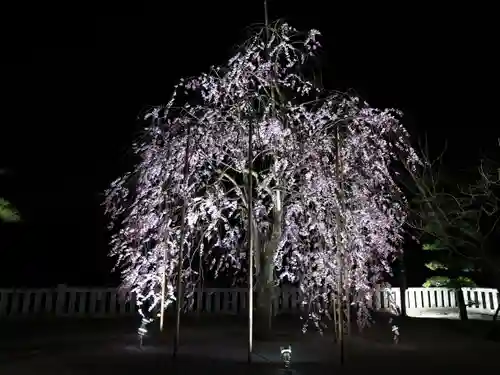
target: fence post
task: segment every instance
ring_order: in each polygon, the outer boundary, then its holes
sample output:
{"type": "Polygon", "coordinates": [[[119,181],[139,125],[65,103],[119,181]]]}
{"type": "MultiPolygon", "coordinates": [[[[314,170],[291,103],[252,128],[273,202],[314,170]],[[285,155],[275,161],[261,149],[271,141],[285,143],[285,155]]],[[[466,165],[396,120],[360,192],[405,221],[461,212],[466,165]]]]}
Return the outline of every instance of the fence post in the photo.
{"type": "Polygon", "coordinates": [[[67,286],[64,284],[60,284],[57,286],[56,293],[56,309],[55,313],[57,316],[64,315],[64,311],[63,311],[65,304],[66,300],[67,286]]]}

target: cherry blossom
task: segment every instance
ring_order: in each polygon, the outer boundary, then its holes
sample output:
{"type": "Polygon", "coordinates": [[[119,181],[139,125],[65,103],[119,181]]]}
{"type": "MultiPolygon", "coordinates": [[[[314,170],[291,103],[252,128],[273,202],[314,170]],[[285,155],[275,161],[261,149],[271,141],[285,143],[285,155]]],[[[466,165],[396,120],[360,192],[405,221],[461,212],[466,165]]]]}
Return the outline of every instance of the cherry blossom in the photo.
{"type": "Polygon", "coordinates": [[[141,160],[133,171],[117,179],[106,192],[106,204],[114,229],[111,254],[123,271],[123,286],[133,290],[142,315],[157,308],[162,297],[160,286],[164,272],[166,276],[166,307],[174,301],[181,230],[181,208],[186,203],[183,270],[182,275],[188,301],[198,276],[193,259],[205,261],[217,272],[228,269],[237,277],[247,272],[247,221],[246,180],[251,176],[254,188],[252,229],[256,239],[253,251],[258,282],[276,285],[285,280],[299,283],[308,317],[318,326],[330,307],[331,296],[337,293],[340,279],[347,299],[357,307],[359,325],[368,323],[373,289],[391,271],[390,264],[401,250],[403,224],[406,219],[406,202],[393,177],[392,164],[403,157],[409,166],[419,162],[409,142],[409,135],[399,121],[399,111],[374,109],[357,97],[324,90],[306,78],[308,63],[320,46],[317,29],[303,35],[285,22],[274,26],[266,43],[263,29],[247,41],[227,63],[197,77],[182,80],[175,86],[171,100],[164,106],[152,108],[144,117],[151,122],[133,148],[141,160]],[[253,129],[253,169],[250,174],[247,167],[248,134],[251,124],[253,129]],[[184,184],[184,156],[190,136],[188,177],[184,184]]]}

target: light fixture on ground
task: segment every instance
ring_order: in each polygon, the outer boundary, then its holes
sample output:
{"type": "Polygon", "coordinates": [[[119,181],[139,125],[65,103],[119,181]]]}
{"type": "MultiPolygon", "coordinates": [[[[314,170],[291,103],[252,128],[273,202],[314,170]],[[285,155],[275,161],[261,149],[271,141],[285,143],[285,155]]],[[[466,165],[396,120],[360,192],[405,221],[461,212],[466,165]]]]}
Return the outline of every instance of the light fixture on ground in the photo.
{"type": "Polygon", "coordinates": [[[149,318],[143,317],[141,321],[140,327],[138,329],[139,347],[142,348],[143,346],[143,339],[145,335],[146,335],[148,331],[146,327],[148,327],[146,326],[154,320],[149,318]]]}
{"type": "Polygon", "coordinates": [[[283,361],[285,369],[289,369],[291,364],[292,354],[292,349],[290,344],[289,346],[285,347],[280,347],[280,356],[282,361],[283,361]]]}

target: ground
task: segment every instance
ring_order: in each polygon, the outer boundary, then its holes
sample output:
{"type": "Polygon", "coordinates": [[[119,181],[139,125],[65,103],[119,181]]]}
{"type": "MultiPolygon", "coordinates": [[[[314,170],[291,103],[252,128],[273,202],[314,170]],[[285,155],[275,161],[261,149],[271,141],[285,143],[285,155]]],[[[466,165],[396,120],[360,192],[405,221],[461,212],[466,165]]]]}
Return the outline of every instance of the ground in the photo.
{"type": "Polygon", "coordinates": [[[125,319],[75,320],[28,320],[4,321],[0,326],[0,373],[9,375],[40,374],[93,374],[129,374],[146,373],[150,374],[192,372],[227,374],[238,372],[263,375],[283,372],[279,354],[279,346],[292,345],[292,368],[295,374],[330,374],[355,370],[370,371],[379,369],[385,373],[393,371],[473,371],[489,370],[497,367],[495,359],[498,354],[499,343],[486,340],[485,335],[490,326],[490,322],[469,322],[465,324],[459,321],[430,319],[409,319],[400,322],[401,342],[397,346],[392,343],[388,316],[376,316],[376,324],[362,334],[352,333],[345,343],[345,364],[342,369],[339,364],[339,347],[329,331],[322,337],[312,330],[304,335],[300,332],[301,322],[293,318],[279,318],[275,325],[273,337],[264,341],[256,341],[252,366],[247,366],[247,333],[243,319],[217,317],[200,319],[184,318],[181,333],[181,347],[177,361],[172,361],[172,338],[173,326],[168,323],[162,336],[153,328],[150,336],[145,339],[141,350],[136,337],[137,320],[125,319]]]}

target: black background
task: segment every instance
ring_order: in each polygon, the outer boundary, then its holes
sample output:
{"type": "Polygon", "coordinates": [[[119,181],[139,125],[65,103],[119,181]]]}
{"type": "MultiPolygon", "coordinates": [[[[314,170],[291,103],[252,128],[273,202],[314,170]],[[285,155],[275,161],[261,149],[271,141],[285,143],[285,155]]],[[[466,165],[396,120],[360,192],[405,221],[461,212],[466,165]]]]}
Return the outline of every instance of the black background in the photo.
{"type": "MultiPolygon", "coordinates": [[[[172,86],[180,77],[201,73],[211,65],[224,63],[236,44],[244,40],[250,26],[263,23],[263,4],[258,0],[245,2],[184,2],[125,9],[92,9],[33,7],[2,10],[0,85],[1,94],[0,167],[11,171],[0,179],[0,195],[11,200],[21,211],[24,223],[0,227],[0,286],[48,286],[56,284],[101,285],[117,283],[117,277],[109,275],[113,263],[105,256],[108,250],[106,224],[100,205],[108,183],[131,166],[127,150],[138,128],[137,115],[144,106],[164,103],[168,100],[172,86]]],[[[448,164],[456,168],[473,164],[481,150],[494,149],[499,132],[496,97],[498,79],[492,8],[470,5],[438,8],[417,2],[389,8],[353,2],[348,6],[323,1],[291,2],[269,0],[270,19],[284,18],[298,29],[318,28],[323,34],[324,51],[322,61],[325,87],[340,89],[353,88],[374,106],[401,108],[405,113],[405,124],[416,138],[427,134],[434,153],[440,150],[445,139],[449,140],[448,164]]]]}

